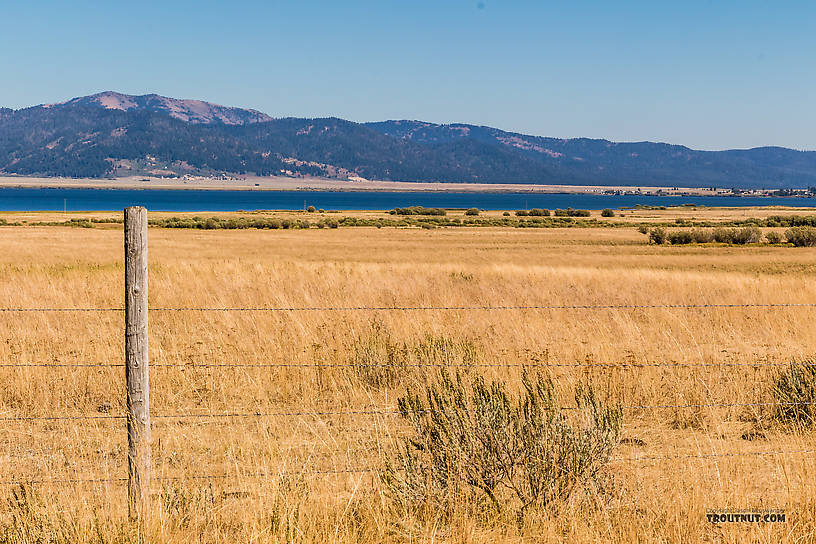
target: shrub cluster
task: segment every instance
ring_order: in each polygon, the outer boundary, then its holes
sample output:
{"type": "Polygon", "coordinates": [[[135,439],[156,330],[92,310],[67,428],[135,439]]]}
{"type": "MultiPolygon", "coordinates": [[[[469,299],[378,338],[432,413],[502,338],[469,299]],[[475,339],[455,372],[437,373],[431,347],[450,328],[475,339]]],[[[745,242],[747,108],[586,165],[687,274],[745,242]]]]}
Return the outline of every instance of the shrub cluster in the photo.
{"type": "Polygon", "coordinates": [[[757,226],[747,226],[740,228],[727,228],[721,227],[713,229],[713,238],[715,242],[728,244],[743,245],[751,243],[759,243],[762,237],[762,232],[757,226]]]}
{"type": "Polygon", "coordinates": [[[412,206],[405,208],[396,208],[388,212],[392,215],[403,215],[407,216],[414,215],[443,216],[447,215],[446,210],[439,208],[428,208],[421,206],[412,206]]]}
{"type": "MultiPolygon", "coordinates": [[[[163,219],[153,219],[149,221],[149,225],[166,228],[180,228],[212,230],[217,229],[308,229],[313,225],[309,220],[296,220],[259,217],[247,218],[239,217],[225,218],[213,217],[207,218],[196,216],[183,218],[175,217],[163,219]]],[[[332,219],[324,219],[313,224],[319,228],[335,228],[339,227],[339,222],[332,219]]]]}
{"type": "Polygon", "coordinates": [[[779,244],[784,241],[784,237],[779,233],[774,231],[770,231],[765,234],[766,241],[770,244],[779,244]]]}
{"type": "Polygon", "coordinates": [[[549,217],[551,214],[549,210],[545,209],[534,208],[530,210],[518,210],[515,212],[516,216],[523,217],[529,216],[536,217],[549,217]]]}
{"type": "Polygon", "coordinates": [[[792,227],[785,232],[785,237],[787,241],[797,247],[809,247],[816,246],[816,228],[809,226],[800,226],[796,227],[792,227]]]}
{"type": "MultiPolygon", "coordinates": [[[[648,228],[642,225],[638,231],[649,236],[650,243],[659,244],[669,243],[673,245],[683,245],[695,243],[707,243],[714,242],[733,245],[742,245],[758,243],[762,240],[762,232],[757,226],[749,226],[741,228],[729,228],[719,227],[712,230],[700,228],[675,230],[667,232],[665,228],[659,227],[648,228]]],[[[769,233],[768,243],[779,243],[778,233],[769,233]]]]}
{"type": "Polygon", "coordinates": [[[588,217],[592,214],[587,210],[577,210],[570,208],[565,209],[556,209],[553,214],[558,217],[588,217]]]}
{"type": "Polygon", "coordinates": [[[607,208],[602,210],[601,215],[603,217],[615,217],[615,212],[611,209],[607,208]]]}
{"type": "Polygon", "coordinates": [[[479,210],[476,208],[470,208],[465,211],[465,215],[468,216],[478,216],[479,214],[479,210]]]}
{"type": "Polygon", "coordinates": [[[816,216],[800,216],[795,215],[791,216],[769,216],[762,222],[761,226],[772,227],[799,227],[801,226],[816,227],[816,216]]]}

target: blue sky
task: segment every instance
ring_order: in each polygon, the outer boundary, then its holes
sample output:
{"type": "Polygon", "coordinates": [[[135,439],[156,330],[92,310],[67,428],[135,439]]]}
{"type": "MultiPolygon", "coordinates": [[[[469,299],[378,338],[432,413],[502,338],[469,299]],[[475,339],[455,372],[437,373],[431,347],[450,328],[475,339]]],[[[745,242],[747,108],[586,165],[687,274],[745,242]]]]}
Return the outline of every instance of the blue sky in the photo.
{"type": "Polygon", "coordinates": [[[0,7],[0,105],[16,108],[110,90],[134,94],[154,93],[258,109],[274,116],[336,116],[357,121],[405,118],[441,122],[467,122],[544,136],[606,138],[618,141],[664,141],[706,150],[774,145],[816,150],[816,2],[693,1],[614,2],[497,0],[245,1],[112,2],[11,0],[0,7]]]}

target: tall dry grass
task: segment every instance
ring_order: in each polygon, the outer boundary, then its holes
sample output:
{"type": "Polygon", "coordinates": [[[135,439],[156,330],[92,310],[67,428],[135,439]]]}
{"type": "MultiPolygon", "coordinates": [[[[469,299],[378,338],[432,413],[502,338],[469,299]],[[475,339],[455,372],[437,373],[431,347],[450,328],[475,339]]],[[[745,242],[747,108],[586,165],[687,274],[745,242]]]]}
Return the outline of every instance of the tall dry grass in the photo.
{"type": "MultiPolygon", "coordinates": [[[[464,517],[446,525],[426,519],[398,520],[373,473],[297,474],[304,471],[377,467],[407,429],[396,417],[379,415],[295,415],[201,419],[154,418],[154,469],[155,481],[150,541],[459,541],[806,541],[812,538],[814,528],[813,455],[746,456],[615,462],[616,489],[600,508],[589,508],[581,497],[531,519],[523,527],[496,517],[464,517]],[[789,523],[764,526],[715,526],[704,521],[706,507],[786,507],[789,523]],[[217,480],[194,479],[194,475],[219,475],[217,480]]],[[[153,312],[150,316],[151,361],[155,363],[190,363],[186,368],[155,368],[150,372],[153,415],[220,413],[245,414],[392,410],[407,385],[420,383],[431,372],[408,366],[412,363],[711,362],[804,360],[816,345],[813,308],[753,309],[696,309],[429,311],[153,312]],[[349,367],[277,368],[195,368],[195,363],[345,363],[349,367]],[[378,376],[363,364],[385,358],[398,365],[392,376],[378,376]]],[[[152,307],[247,307],[556,305],[816,302],[816,251],[796,248],[650,247],[635,230],[404,230],[363,228],[314,231],[194,231],[150,230],[150,298],[152,307]]],[[[119,307],[123,290],[122,237],[118,229],[0,228],[0,307],[119,307]]],[[[619,457],[801,450],[816,447],[812,436],[769,426],[767,408],[627,409],[623,435],[636,440],[615,450],[619,457]],[[744,441],[740,436],[753,428],[761,439],[744,441]]],[[[40,478],[121,478],[126,476],[126,441],[122,420],[0,421],[0,472],[5,480],[40,478]]],[[[136,537],[125,519],[124,487],[117,481],[35,486],[22,498],[3,485],[0,542],[129,542],[136,537]]],[[[589,376],[604,397],[628,405],[768,402],[773,368],[667,368],[591,369],[556,367],[550,373],[564,392],[589,376]]],[[[122,363],[123,354],[122,316],[118,313],[0,313],[0,363],[122,363]]],[[[33,368],[0,368],[0,416],[115,415],[124,412],[123,368],[33,368]]],[[[497,367],[470,370],[518,386],[519,369],[497,367]]]]}

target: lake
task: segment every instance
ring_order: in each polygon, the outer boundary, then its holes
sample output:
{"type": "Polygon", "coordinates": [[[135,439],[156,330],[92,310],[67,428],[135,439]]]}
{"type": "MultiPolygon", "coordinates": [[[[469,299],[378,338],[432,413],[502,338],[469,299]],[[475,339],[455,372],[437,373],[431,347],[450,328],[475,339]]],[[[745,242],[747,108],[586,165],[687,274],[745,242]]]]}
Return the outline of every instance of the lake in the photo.
{"type": "Polygon", "coordinates": [[[691,203],[708,206],[740,207],[745,206],[779,206],[816,207],[816,198],[718,197],[660,196],[514,193],[459,193],[296,191],[166,190],[22,188],[0,188],[0,211],[64,210],[75,211],[119,210],[131,205],[142,205],[153,211],[226,211],[267,209],[282,210],[302,209],[309,205],[328,210],[383,210],[414,205],[449,208],[466,208],[473,207],[489,210],[509,210],[535,208],[553,209],[557,208],[596,209],[630,207],[637,204],[663,206],[691,203]]]}

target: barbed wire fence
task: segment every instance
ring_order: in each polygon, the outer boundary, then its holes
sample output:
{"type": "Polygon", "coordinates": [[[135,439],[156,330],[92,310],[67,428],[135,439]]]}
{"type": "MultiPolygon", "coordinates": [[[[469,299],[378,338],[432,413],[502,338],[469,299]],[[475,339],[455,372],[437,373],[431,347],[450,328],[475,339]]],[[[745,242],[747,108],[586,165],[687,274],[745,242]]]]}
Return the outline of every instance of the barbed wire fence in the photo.
{"type": "MultiPolygon", "coordinates": [[[[238,368],[277,369],[388,368],[396,365],[384,363],[159,362],[149,363],[147,355],[147,316],[155,312],[378,312],[552,310],[730,309],[759,309],[816,308],[816,303],[646,304],[563,305],[383,306],[238,307],[147,307],[147,211],[138,207],[125,209],[125,239],[132,242],[125,250],[126,290],[126,307],[39,307],[33,308],[11,307],[0,308],[0,313],[123,313],[125,317],[125,363],[93,362],[84,363],[38,362],[26,363],[0,362],[0,368],[42,368],[47,369],[122,368],[126,370],[128,412],[123,414],[32,415],[0,415],[0,422],[9,424],[18,423],[68,421],[126,421],[128,425],[128,477],[0,479],[0,485],[128,484],[131,517],[146,518],[151,475],[149,449],[151,419],[160,422],[191,420],[204,424],[240,419],[328,417],[393,417],[401,415],[400,411],[383,406],[354,410],[304,410],[269,412],[261,411],[151,414],[149,408],[148,369],[189,369],[238,368]]],[[[599,362],[509,363],[495,362],[473,363],[403,363],[400,368],[508,368],[531,369],[565,368],[634,370],[646,368],[745,368],[784,367],[791,363],[761,361],[753,362],[599,362]]],[[[346,468],[241,472],[210,474],[193,473],[176,476],[161,475],[152,479],[160,481],[215,480],[237,477],[261,479],[286,475],[320,475],[377,473],[381,468],[373,465],[346,468]]],[[[617,463],[656,462],[683,459],[711,459],[814,454],[815,448],[781,451],[740,451],[611,457],[611,461],[617,463]]],[[[758,408],[813,407],[816,402],[712,402],[644,405],[621,405],[622,410],[632,411],[719,408],[758,408]]],[[[577,407],[563,406],[561,410],[577,410],[577,407]]]]}

